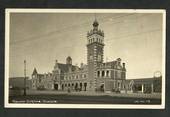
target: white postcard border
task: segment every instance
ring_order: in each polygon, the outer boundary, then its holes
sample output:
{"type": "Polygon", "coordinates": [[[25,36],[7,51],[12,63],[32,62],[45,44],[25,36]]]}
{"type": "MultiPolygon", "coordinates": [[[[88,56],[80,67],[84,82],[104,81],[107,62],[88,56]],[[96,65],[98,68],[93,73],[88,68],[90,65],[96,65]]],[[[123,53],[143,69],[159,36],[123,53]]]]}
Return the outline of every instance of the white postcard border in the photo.
{"type": "Polygon", "coordinates": [[[5,10],[5,76],[4,85],[5,83],[4,92],[4,104],[6,108],[77,108],[81,109],[85,108],[104,109],[165,109],[165,84],[166,86],[165,79],[165,66],[166,60],[165,62],[166,54],[165,56],[166,50],[166,11],[163,9],[25,9],[21,9],[9,8],[5,10]],[[139,105],[133,104],[135,105],[125,104],[13,104],[8,102],[9,98],[9,53],[9,44],[10,20],[10,13],[162,13],[163,15],[163,28],[162,32],[163,36],[162,56],[162,90],[161,105],[139,105]]]}

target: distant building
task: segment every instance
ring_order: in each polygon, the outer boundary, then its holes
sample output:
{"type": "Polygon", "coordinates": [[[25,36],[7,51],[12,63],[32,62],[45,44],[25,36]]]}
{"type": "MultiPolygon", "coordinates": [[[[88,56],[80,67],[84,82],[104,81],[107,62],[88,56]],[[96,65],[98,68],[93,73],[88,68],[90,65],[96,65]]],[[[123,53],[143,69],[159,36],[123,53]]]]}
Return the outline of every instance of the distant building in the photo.
{"type": "Polygon", "coordinates": [[[124,84],[124,88],[127,92],[136,93],[161,93],[162,87],[162,77],[157,77],[153,78],[146,78],[134,79],[130,79],[126,80],[124,84]]]}
{"type": "MultiPolygon", "coordinates": [[[[18,88],[21,89],[25,88],[24,81],[24,79],[25,77],[13,77],[9,78],[9,88],[12,89],[18,88]]],[[[28,78],[30,77],[26,77],[26,79],[26,85],[27,89],[30,88],[32,88],[32,84],[30,79],[28,78]]]]}
{"type": "Polygon", "coordinates": [[[105,91],[120,90],[123,88],[125,80],[126,80],[126,72],[125,63],[122,63],[122,60],[119,58],[115,60],[108,62],[103,63],[104,39],[104,32],[98,28],[99,24],[96,19],[93,23],[93,29],[88,32],[87,35],[87,65],[86,65],[82,63],[80,67],[76,66],[77,65],[72,65],[72,59],[69,55],[66,59],[66,63],[59,63],[56,59],[53,71],[50,73],[45,74],[41,74],[37,72],[36,67],[34,70],[32,74],[32,88],[35,89],[47,89],[64,90],[85,91],[105,91]]]}

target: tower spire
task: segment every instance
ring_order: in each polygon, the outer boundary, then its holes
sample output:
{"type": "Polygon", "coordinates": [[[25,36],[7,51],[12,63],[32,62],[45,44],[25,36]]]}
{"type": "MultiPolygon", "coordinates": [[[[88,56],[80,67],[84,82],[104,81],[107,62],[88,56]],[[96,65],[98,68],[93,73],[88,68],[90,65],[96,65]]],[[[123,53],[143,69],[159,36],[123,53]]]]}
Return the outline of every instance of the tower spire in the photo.
{"type": "Polygon", "coordinates": [[[95,12],[94,17],[95,15],[95,21],[97,21],[96,14],[95,12]]]}
{"type": "Polygon", "coordinates": [[[95,21],[94,19],[93,25],[94,29],[97,29],[99,24],[96,17],[96,12],[94,15],[95,17],[95,21]]]}

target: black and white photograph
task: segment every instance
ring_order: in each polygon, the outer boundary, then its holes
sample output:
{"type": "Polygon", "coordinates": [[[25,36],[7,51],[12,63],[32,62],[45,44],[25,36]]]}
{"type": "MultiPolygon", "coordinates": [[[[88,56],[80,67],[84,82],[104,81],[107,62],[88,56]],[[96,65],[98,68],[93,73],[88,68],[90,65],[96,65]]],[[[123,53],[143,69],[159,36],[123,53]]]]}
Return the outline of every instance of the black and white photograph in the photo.
{"type": "Polygon", "coordinates": [[[127,109],[165,109],[165,103],[165,32],[166,28],[165,24],[166,14],[165,10],[151,10],[111,9],[108,10],[104,9],[6,9],[5,20],[5,107],[16,108],[92,108],[127,109]]]}

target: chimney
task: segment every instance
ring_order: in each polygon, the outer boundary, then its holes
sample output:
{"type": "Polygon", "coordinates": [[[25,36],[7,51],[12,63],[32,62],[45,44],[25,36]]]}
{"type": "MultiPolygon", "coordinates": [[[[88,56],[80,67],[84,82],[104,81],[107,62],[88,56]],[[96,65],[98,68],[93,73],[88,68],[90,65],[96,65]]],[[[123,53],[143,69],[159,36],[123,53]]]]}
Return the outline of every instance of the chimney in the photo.
{"type": "Polygon", "coordinates": [[[84,65],[82,62],[80,66],[82,69],[84,65]]]}
{"type": "Polygon", "coordinates": [[[56,59],[55,62],[54,69],[58,68],[58,61],[56,59]]]}
{"type": "Polygon", "coordinates": [[[123,63],[123,68],[125,68],[125,63],[123,63]]]}

